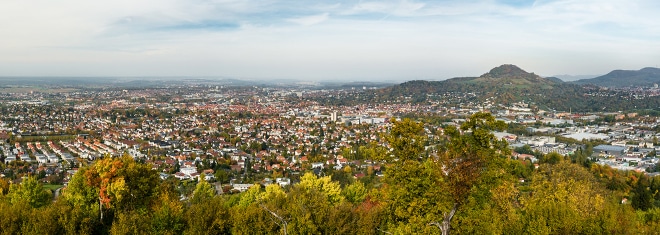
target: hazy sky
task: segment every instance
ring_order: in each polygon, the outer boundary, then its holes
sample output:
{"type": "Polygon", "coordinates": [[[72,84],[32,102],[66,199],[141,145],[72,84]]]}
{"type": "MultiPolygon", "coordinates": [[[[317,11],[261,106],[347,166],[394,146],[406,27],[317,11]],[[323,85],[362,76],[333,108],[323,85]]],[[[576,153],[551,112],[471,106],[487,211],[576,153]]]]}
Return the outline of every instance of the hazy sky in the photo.
{"type": "Polygon", "coordinates": [[[537,1],[514,0],[412,1],[342,1],[266,0],[262,1],[204,0],[1,0],[0,8],[0,76],[221,76],[237,78],[266,78],[372,80],[444,79],[459,76],[477,76],[500,64],[515,64],[528,71],[543,75],[566,74],[604,74],[613,69],[639,69],[660,64],[660,0],[579,0],[537,1]]]}

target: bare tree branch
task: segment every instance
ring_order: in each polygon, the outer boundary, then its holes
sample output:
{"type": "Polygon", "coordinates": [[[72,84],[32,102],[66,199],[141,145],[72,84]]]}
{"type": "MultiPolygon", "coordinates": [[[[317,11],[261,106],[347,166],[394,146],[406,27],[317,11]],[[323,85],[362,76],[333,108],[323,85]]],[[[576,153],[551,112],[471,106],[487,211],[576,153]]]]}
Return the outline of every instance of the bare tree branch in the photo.
{"type": "Polygon", "coordinates": [[[455,214],[458,204],[454,203],[452,210],[448,213],[445,212],[443,215],[443,220],[441,223],[437,222],[434,222],[428,223],[428,227],[429,226],[433,225],[437,227],[441,230],[442,235],[448,235],[449,233],[451,220],[455,214]]]}
{"type": "Polygon", "coordinates": [[[376,228],[377,230],[382,232],[386,234],[393,234],[390,232],[386,231],[379,229],[381,228],[376,228]]]}
{"type": "Polygon", "coordinates": [[[287,235],[287,227],[288,223],[284,218],[280,216],[276,213],[267,208],[265,205],[261,205],[262,208],[267,211],[274,217],[280,221],[280,223],[278,223],[275,221],[276,224],[282,228],[283,228],[284,235],[287,235]]]}

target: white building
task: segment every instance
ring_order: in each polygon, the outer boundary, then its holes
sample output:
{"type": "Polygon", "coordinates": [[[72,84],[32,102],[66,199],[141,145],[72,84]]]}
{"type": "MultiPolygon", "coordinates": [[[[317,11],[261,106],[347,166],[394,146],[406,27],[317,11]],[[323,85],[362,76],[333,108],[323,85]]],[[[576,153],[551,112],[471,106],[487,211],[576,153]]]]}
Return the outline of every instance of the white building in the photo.
{"type": "Polygon", "coordinates": [[[190,177],[193,173],[197,173],[197,171],[196,167],[182,167],[184,168],[180,168],[180,172],[190,177]]]}
{"type": "Polygon", "coordinates": [[[281,187],[283,187],[287,186],[291,184],[291,180],[288,178],[277,178],[276,181],[281,187]]]}
{"type": "Polygon", "coordinates": [[[43,164],[48,163],[48,159],[45,155],[41,154],[36,154],[35,157],[38,163],[39,163],[43,164]]]}
{"type": "Polygon", "coordinates": [[[233,188],[241,192],[247,191],[249,188],[253,186],[253,184],[232,184],[233,188]]]}

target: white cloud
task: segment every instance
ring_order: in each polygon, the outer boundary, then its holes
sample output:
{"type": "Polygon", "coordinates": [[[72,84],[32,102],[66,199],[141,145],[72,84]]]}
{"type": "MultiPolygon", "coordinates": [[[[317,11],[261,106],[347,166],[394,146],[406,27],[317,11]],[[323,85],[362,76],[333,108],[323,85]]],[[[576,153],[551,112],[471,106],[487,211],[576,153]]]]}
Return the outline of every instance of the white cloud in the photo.
{"type": "Polygon", "coordinates": [[[417,11],[423,8],[426,4],[425,3],[406,1],[408,0],[404,0],[400,1],[382,1],[360,2],[356,4],[352,7],[340,13],[346,15],[357,15],[367,13],[381,13],[386,15],[403,16],[415,16],[417,11]]]}
{"type": "Polygon", "coordinates": [[[654,66],[660,55],[660,4],[650,0],[577,0],[537,1],[532,5],[519,6],[500,4],[491,0],[453,1],[408,1],[404,0],[363,2],[345,1],[340,3],[320,1],[308,6],[276,0],[119,0],[111,1],[65,0],[59,1],[34,0],[30,1],[0,1],[0,29],[0,70],[6,75],[225,75],[249,77],[341,78],[446,78],[454,76],[478,75],[501,63],[519,63],[521,67],[539,74],[560,74],[567,73],[594,74],[617,68],[617,64],[633,67],[654,66]]]}
{"type": "Polygon", "coordinates": [[[329,13],[323,13],[321,14],[313,15],[309,16],[293,18],[287,19],[287,21],[295,23],[300,25],[307,26],[313,25],[326,21],[329,17],[329,13]]]}

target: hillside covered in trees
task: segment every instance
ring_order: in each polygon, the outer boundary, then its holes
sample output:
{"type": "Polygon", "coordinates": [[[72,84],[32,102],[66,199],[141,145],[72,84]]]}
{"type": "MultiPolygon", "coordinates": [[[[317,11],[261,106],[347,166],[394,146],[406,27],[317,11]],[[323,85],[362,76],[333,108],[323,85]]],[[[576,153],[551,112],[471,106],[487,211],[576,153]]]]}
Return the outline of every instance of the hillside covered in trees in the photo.
{"type": "Polygon", "coordinates": [[[660,68],[647,67],[639,70],[614,70],[607,74],[597,77],[589,79],[583,79],[573,82],[579,84],[591,84],[599,86],[608,87],[616,87],[639,86],[652,86],[656,84],[660,83],[660,68]]]}
{"type": "Polygon", "coordinates": [[[402,101],[401,97],[408,97],[405,102],[418,103],[441,102],[446,100],[448,94],[474,94],[474,100],[462,100],[460,101],[482,102],[489,100],[495,103],[505,105],[522,101],[535,104],[542,109],[547,110],[589,112],[598,111],[616,111],[629,110],[634,108],[641,109],[654,109],[660,107],[660,96],[644,96],[636,92],[609,90],[587,82],[573,83],[564,82],[556,78],[545,78],[526,71],[514,65],[501,65],[478,77],[466,77],[454,78],[442,81],[427,81],[419,80],[411,81],[390,87],[376,90],[368,102],[378,102],[389,101],[393,102],[402,101]]]}
{"type": "Polygon", "coordinates": [[[507,125],[486,113],[476,113],[459,127],[450,126],[443,129],[443,142],[436,146],[438,154],[428,154],[423,124],[407,119],[396,121],[386,138],[390,149],[369,145],[386,168],[383,178],[371,175],[360,179],[352,179],[349,168],[317,175],[310,171],[301,175],[293,185],[282,189],[278,184],[257,185],[242,193],[216,195],[214,187],[203,180],[192,182],[194,190],[183,192],[178,182],[172,179],[162,180],[151,166],[136,161],[129,156],[99,159],[93,165],[80,168],[56,200],[32,177],[27,177],[18,185],[0,179],[0,233],[5,234],[446,234],[591,234],[653,234],[660,230],[660,179],[633,172],[621,172],[586,161],[587,149],[565,157],[555,153],[540,155],[538,168],[528,160],[512,159],[506,141],[496,139],[491,130],[505,130],[507,125]],[[348,178],[348,183],[340,184],[336,178],[348,178]]]}

